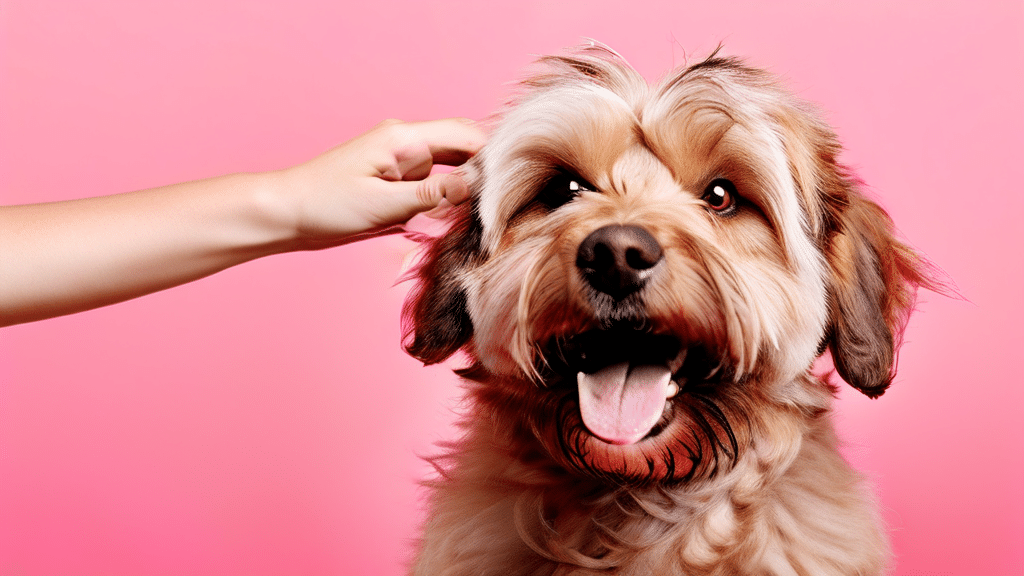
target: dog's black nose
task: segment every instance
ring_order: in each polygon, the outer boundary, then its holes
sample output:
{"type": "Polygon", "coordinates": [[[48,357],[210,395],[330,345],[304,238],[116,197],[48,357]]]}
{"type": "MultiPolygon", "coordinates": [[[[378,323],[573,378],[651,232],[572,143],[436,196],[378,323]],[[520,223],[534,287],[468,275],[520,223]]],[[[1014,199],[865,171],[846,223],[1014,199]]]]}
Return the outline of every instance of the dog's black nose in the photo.
{"type": "Polygon", "coordinates": [[[662,248],[653,236],[643,228],[635,225],[610,225],[597,229],[585,238],[578,248],[576,264],[587,281],[597,290],[619,300],[643,287],[651,273],[651,269],[663,258],[662,248]]]}

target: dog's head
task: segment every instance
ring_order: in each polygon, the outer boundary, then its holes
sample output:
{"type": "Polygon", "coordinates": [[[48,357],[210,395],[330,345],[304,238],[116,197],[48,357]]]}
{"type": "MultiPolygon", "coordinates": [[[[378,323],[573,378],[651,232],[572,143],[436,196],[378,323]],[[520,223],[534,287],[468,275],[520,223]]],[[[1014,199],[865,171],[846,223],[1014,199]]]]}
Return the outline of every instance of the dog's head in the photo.
{"type": "Polygon", "coordinates": [[[458,208],[449,233],[430,242],[405,312],[408,352],[427,363],[439,362],[462,348],[474,362],[463,374],[477,383],[476,397],[508,433],[532,440],[565,468],[618,482],[672,482],[714,475],[751,446],[769,450],[799,427],[798,421],[827,409],[831,388],[808,374],[812,362],[828,348],[841,378],[871,397],[882,394],[892,379],[900,333],[917,285],[926,281],[921,261],[897,239],[885,212],[861,194],[856,183],[837,162],[839,147],[832,131],[804,104],[778,87],[772,76],[731,59],[714,57],[679,70],[652,87],[610,50],[591,46],[567,56],[543,58],[546,71],[524,82],[524,93],[504,112],[486,147],[465,170],[474,198],[458,208]]]}

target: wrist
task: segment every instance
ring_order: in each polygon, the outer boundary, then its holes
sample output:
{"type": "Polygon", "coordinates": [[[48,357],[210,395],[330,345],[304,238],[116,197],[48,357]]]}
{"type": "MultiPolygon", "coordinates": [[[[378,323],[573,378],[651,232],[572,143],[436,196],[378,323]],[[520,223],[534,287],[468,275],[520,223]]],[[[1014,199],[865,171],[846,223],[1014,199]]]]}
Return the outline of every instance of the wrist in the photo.
{"type": "Polygon", "coordinates": [[[300,230],[301,208],[295,200],[296,196],[294,190],[301,185],[290,169],[275,171],[237,175],[245,180],[244,187],[247,219],[256,231],[257,245],[253,247],[258,253],[254,256],[258,257],[307,249],[306,243],[300,230]]]}

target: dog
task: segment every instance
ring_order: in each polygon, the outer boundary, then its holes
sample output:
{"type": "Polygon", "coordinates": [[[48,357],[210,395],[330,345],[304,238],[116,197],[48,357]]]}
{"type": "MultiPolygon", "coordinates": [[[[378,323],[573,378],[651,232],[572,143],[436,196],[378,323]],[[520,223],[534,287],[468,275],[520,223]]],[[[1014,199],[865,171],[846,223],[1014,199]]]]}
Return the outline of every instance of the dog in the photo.
{"type": "Polygon", "coordinates": [[[715,53],[650,85],[611,49],[594,44],[544,59],[500,117],[485,148],[462,169],[473,197],[453,210],[447,233],[428,240],[403,312],[405,347],[411,355],[429,365],[464,352],[468,412],[460,423],[463,436],[432,461],[439,474],[430,482],[429,513],[412,571],[415,575],[870,575],[884,573],[891,552],[872,491],[840,455],[830,413],[837,386],[811,368],[827,352],[842,380],[874,399],[893,381],[900,339],[918,287],[935,287],[928,263],[898,238],[886,212],[862,192],[863,185],[837,161],[838,138],[812,107],[785,91],[771,74],[715,53]]]}

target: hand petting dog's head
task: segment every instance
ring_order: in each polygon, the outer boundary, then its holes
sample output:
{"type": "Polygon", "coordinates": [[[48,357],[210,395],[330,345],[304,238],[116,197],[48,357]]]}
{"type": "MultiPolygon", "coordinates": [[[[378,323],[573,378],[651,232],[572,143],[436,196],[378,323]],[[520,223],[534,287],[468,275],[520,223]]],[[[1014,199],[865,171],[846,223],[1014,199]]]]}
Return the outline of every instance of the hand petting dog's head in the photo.
{"type": "Polygon", "coordinates": [[[882,394],[891,381],[899,336],[917,285],[927,282],[920,259],[894,237],[890,220],[836,161],[839,147],[831,130],[806,105],[778,87],[771,75],[716,55],[650,85],[610,50],[590,46],[569,56],[544,58],[545,71],[525,81],[523,93],[503,114],[484,150],[466,168],[474,199],[458,208],[449,233],[431,241],[417,274],[419,282],[406,306],[407,350],[425,363],[439,362],[463,348],[474,364],[461,372],[473,383],[475,397],[526,451],[536,448],[569,470],[617,483],[673,483],[710,478],[734,465],[744,453],[757,452],[757,460],[768,466],[791,460],[799,446],[801,419],[827,409],[833,389],[808,373],[812,362],[829,347],[840,376],[872,398],[882,394]]]}

